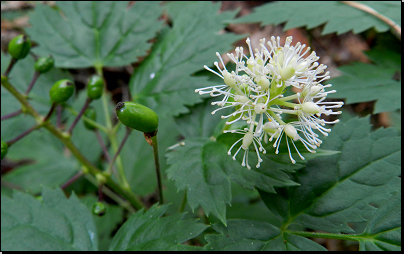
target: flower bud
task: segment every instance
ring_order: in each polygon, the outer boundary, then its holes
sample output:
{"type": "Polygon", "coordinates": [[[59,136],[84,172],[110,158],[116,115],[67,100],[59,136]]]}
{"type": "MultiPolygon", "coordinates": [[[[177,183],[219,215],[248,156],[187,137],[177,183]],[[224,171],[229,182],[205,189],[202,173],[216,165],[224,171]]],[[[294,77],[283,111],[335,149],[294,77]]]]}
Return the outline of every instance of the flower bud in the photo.
{"type": "Polygon", "coordinates": [[[285,134],[291,138],[295,141],[298,140],[299,136],[297,132],[296,128],[289,124],[286,124],[284,128],[285,134]]]}
{"type": "Polygon", "coordinates": [[[232,87],[232,88],[236,86],[236,81],[228,71],[224,70],[223,72],[224,80],[225,84],[230,87],[232,87]]]}
{"type": "Polygon", "coordinates": [[[241,147],[245,150],[247,150],[253,141],[253,134],[249,132],[247,132],[244,136],[243,138],[241,147]]]}
{"type": "Polygon", "coordinates": [[[315,114],[320,112],[320,107],[314,103],[312,102],[306,102],[302,104],[301,103],[301,108],[303,112],[311,114],[315,114]]]}

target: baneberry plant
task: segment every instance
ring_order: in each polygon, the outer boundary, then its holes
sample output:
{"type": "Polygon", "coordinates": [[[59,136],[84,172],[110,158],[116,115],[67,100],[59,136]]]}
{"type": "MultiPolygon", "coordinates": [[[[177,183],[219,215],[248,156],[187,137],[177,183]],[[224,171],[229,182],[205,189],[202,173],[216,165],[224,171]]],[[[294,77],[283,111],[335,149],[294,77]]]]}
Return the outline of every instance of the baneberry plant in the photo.
{"type": "Polygon", "coordinates": [[[339,239],[346,249],[350,243],[361,250],[401,250],[401,143],[400,124],[401,94],[401,14],[397,2],[281,2],[261,4],[251,14],[236,18],[238,11],[219,11],[229,3],[191,2],[57,2],[55,7],[37,3],[29,17],[30,27],[10,41],[7,53],[2,52],[1,129],[2,146],[1,250],[289,250],[324,250],[332,248],[317,239],[339,239]],[[340,77],[333,66],[341,46],[336,44],[348,37],[334,35],[322,36],[313,28],[324,23],[323,34],[354,32],[348,35],[369,42],[368,61],[342,66],[340,77]],[[289,36],[275,30],[270,33],[237,34],[231,30],[240,23],[256,23],[263,25],[285,23],[284,30],[307,25],[307,29],[292,29],[287,33],[300,32],[289,36]],[[128,67],[130,78],[121,87],[123,68],[128,67]],[[388,128],[376,128],[387,115],[391,120],[388,128]],[[321,44],[328,41],[335,51],[331,53],[321,44]],[[372,106],[365,110],[357,109],[367,105],[372,106]]]}

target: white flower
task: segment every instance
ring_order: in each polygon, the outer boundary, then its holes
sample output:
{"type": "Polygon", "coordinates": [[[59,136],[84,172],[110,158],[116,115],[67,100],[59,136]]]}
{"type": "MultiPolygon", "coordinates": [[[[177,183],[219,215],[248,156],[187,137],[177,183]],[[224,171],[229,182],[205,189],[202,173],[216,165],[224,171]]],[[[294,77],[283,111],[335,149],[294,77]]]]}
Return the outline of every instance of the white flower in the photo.
{"type": "Polygon", "coordinates": [[[314,51],[310,53],[310,48],[298,43],[291,47],[292,37],[287,37],[284,45],[280,45],[280,38],[271,37],[270,41],[266,43],[265,38],[261,39],[259,48],[253,49],[249,38],[246,40],[249,56],[245,55],[243,47],[237,47],[234,53],[226,54],[235,65],[235,69],[231,71],[227,70],[223,60],[218,51],[216,54],[220,60],[223,69],[219,68],[219,62],[214,62],[218,72],[211,69],[205,65],[205,69],[217,75],[223,80],[224,84],[202,88],[195,90],[200,94],[209,94],[213,97],[223,96],[220,100],[211,103],[220,107],[211,112],[214,114],[223,108],[234,108],[233,112],[227,115],[221,115],[222,119],[228,119],[226,124],[230,125],[239,121],[244,121],[248,128],[223,131],[226,132],[244,134],[229,149],[228,153],[230,156],[233,148],[241,142],[241,144],[232,157],[235,161],[237,153],[244,149],[242,165],[250,169],[248,162],[249,147],[253,146],[258,158],[257,169],[262,161],[259,153],[267,153],[260,141],[270,142],[274,141],[275,153],[279,154],[279,147],[284,133],[291,163],[296,163],[292,156],[290,142],[301,159],[305,159],[298,150],[294,142],[299,140],[309,152],[314,153],[316,148],[322,143],[317,132],[327,136],[331,129],[325,127],[325,124],[335,124],[339,120],[329,121],[321,120],[322,115],[334,115],[342,113],[333,109],[342,107],[343,102],[329,102],[325,101],[327,94],[337,92],[324,90],[332,85],[324,85],[320,83],[330,78],[329,73],[325,71],[327,66],[316,62],[319,58],[314,51]],[[288,96],[283,95],[290,85],[302,90],[298,93],[288,96]],[[283,114],[293,115],[296,119],[286,123],[282,119],[283,114]]]}

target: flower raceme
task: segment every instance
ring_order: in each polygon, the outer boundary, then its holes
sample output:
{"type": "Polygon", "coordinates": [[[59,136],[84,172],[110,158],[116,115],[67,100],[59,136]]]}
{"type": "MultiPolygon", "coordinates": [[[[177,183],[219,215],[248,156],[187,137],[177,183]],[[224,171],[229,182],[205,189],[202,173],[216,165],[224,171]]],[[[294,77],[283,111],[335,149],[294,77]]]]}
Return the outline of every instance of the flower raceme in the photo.
{"type": "Polygon", "coordinates": [[[216,53],[220,61],[222,68],[219,66],[219,62],[213,62],[218,72],[205,65],[204,68],[223,79],[225,84],[196,89],[199,94],[209,94],[213,97],[224,96],[211,104],[219,106],[212,114],[224,108],[235,108],[232,114],[222,116],[222,119],[228,119],[225,124],[230,125],[238,121],[245,121],[247,127],[241,130],[225,130],[224,132],[236,133],[244,135],[229,148],[228,155],[232,154],[233,148],[238,147],[232,157],[234,161],[238,153],[244,149],[242,165],[251,168],[248,162],[248,155],[250,148],[255,150],[258,158],[257,169],[262,161],[259,153],[267,153],[261,142],[273,142],[275,153],[279,154],[279,147],[284,135],[285,137],[291,163],[296,163],[292,156],[291,145],[303,161],[304,158],[294,143],[300,141],[309,152],[314,153],[316,148],[322,143],[318,133],[327,136],[331,129],[325,127],[326,124],[335,124],[339,120],[329,121],[321,120],[321,115],[331,115],[340,114],[342,111],[333,111],[333,109],[342,107],[343,102],[325,102],[328,93],[335,93],[335,90],[324,91],[332,85],[322,85],[321,83],[330,78],[329,71],[325,72],[327,66],[316,62],[319,58],[314,51],[309,54],[310,48],[298,42],[295,46],[291,46],[292,36],[286,38],[285,44],[281,46],[279,37],[271,37],[270,41],[266,42],[265,38],[260,40],[259,47],[253,52],[249,37],[247,41],[249,58],[244,52],[243,47],[236,47],[235,52],[226,54],[236,66],[234,70],[227,69],[220,54],[216,53]],[[284,96],[285,91],[293,87],[301,91],[289,96],[284,96]],[[295,115],[295,120],[288,122],[282,121],[282,115],[295,115]]]}

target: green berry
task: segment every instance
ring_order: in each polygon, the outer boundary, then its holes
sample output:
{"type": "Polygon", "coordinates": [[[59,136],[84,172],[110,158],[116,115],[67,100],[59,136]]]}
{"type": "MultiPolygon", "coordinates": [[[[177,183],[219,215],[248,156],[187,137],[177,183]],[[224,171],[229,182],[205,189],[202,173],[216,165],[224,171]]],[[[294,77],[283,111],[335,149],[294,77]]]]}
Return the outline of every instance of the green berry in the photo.
{"type": "Polygon", "coordinates": [[[87,93],[88,97],[94,100],[100,98],[103,92],[104,83],[102,78],[97,75],[93,75],[95,76],[92,76],[88,83],[87,88],[87,93]]]}
{"type": "Polygon", "coordinates": [[[31,42],[29,38],[25,35],[19,35],[11,40],[8,46],[8,51],[13,58],[18,59],[22,59],[26,57],[30,50],[31,46],[31,42]]]}
{"type": "Polygon", "coordinates": [[[74,92],[74,85],[70,80],[64,79],[65,80],[60,80],[55,83],[52,87],[50,91],[50,96],[53,102],[60,103],[67,101],[73,94],[74,92]]]}
{"type": "Polygon", "coordinates": [[[97,202],[95,203],[94,203],[93,207],[92,212],[94,215],[103,216],[106,212],[106,208],[105,204],[104,204],[101,202],[97,202]]]}
{"type": "Polygon", "coordinates": [[[34,66],[35,70],[39,72],[40,73],[45,73],[49,71],[54,65],[54,60],[52,56],[51,55],[47,57],[40,57],[36,62],[34,66]]]}
{"type": "Polygon", "coordinates": [[[6,142],[2,141],[1,142],[1,159],[3,159],[7,153],[8,151],[8,144],[6,142]]]}
{"type": "Polygon", "coordinates": [[[148,107],[132,102],[119,102],[116,106],[116,113],[119,120],[126,126],[140,131],[145,133],[149,133],[157,130],[158,124],[158,117],[156,113],[148,107]]]}
{"type": "MultiPolygon", "coordinates": [[[[84,116],[85,116],[89,118],[94,121],[96,121],[96,112],[94,108],[90,107],[85,111],[84,116]]],[[[87,129],[92,130],[97,129],[95,128],[97,127],[92,124],[86,121],[84,121],[84,124],[87,129]]]]}

